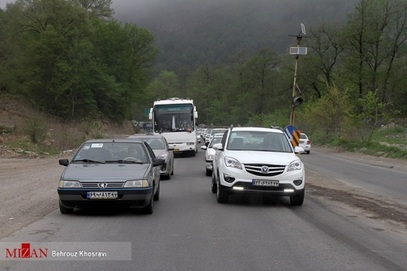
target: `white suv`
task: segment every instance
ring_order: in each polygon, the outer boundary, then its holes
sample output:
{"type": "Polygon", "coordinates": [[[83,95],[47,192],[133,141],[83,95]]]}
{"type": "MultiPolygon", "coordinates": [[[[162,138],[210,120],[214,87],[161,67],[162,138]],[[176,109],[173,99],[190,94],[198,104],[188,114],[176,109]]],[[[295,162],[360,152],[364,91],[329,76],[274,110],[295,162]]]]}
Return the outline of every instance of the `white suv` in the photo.
{"type": "Polygon", "coordinates": [[[277,196],[289,196],[291,205],[295,206],[299,206],[303,204],[305,193],[305,172],[304,165],[297,154],[304,150],[299,147],[293,148],[286,134],[281,129],[253,127],[238,127],[234,128],[229,128],[228,132],[223,135],[222,142],[214,145],[216,152],[215,158],[213,164],[211,191],[216,194],[218,203],[227,203],[230,193],[256,193],[277,196]]]}

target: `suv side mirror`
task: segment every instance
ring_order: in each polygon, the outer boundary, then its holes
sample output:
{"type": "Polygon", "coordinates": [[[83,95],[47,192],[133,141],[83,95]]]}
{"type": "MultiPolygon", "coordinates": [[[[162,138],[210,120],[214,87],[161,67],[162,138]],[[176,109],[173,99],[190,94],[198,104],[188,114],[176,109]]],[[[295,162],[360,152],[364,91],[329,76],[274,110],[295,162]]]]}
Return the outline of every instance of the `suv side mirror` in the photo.
{"type": "Polygon", "coordinates": [[[222,143],[217,143],[213,145],[213,149],[221,151],[223,151],[223,148],[222,143]]]}

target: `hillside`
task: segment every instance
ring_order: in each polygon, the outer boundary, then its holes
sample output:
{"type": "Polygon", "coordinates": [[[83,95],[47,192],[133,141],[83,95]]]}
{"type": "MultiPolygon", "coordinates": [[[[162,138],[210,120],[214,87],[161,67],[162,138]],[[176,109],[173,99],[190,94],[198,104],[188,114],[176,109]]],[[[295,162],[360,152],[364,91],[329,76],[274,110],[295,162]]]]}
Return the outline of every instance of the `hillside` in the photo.
{"type": "Polygon", "coordinates": [[[288,35],[300,33],[300,23],[304,23],[308,29],[325,21],[327,22],[342,23],[355,6],[358,0],[311,0],[307,1],[289,0],[212,0],[202,1],[180,0],[160,0],[148,1],[136,0],[126,1],[122,0],[113,4],[116,19],[125,22],[132,22],[151,31],[156,37],[157,44],[161,51],[159,58],[159,64],[167,68],[176,68],[185,65],[201,64],[206,62],[213,63],[225,61],[238,51],[244,49],[251,53],[259,48],[270,47],[280,53],[285,53],[296,40],[288,35]]]}
{"type": "Polygon", "coordinates": [[[74,149],[86,139],[93,138],[100,138],[121,137],[135,133],[134,128],[130,121],[127,121],[121,125],[116,125],[104,120],[96,121],[97,120],[89,121],[66,122],[60,119],[50,117],[39,111],[23,98],[18,96],[0,95],[0,158],[35,158],[58,154],[67,150],[74,149]]]}

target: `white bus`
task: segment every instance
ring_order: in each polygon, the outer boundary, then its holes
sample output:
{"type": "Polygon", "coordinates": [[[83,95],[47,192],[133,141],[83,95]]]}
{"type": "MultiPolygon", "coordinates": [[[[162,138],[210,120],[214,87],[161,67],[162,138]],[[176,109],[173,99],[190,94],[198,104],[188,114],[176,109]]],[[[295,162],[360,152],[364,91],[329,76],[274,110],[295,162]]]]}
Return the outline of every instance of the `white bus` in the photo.
{"type": "Polygon", "coordinates": [[[154,134],[162,134],[167,140],[170,147],[174,148],[174,152],[183,153],[188,153],[195,157],[198,150],[197,137],[196,120],[198,117],[198,113],[194,105],[193,100],[177,98],[167,98],[169,99],[155,101],[152,108],[150,109],[149,118],[152,121],[154,134]]]}

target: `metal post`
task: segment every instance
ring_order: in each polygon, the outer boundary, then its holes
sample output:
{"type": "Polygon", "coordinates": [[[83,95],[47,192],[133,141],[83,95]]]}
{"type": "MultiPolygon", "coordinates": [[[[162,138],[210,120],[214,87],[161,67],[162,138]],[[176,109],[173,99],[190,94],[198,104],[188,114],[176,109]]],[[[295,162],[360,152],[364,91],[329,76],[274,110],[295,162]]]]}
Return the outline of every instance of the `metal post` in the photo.
{"type": "MultiPolygon", "coordinates": [[[[292,101],[295,97],[296,93],[296,87],[297,83],[296,82],[297,78],[298,62],[299,58],[299,54],[297,54],[296,57],[294,73],[293,87],[292,90],[292,101]]],[[[295,117],[295,107],[292,103],[290,118],[290,125],[294,125],[295,117]]],[[[297,46],[299,52],[299,50],[302,37],[299,34],[297,37],[297,46]]]]}
{"type": "MultiPolygon", "coordinates": [[[[299,55],[296,56],[296,57],[294,73],[293,87],[292,92],[292,99],[294,99],[296,92],[296,83],[297,75],[298,63],[299,55]]],[[[290,121],[290,125],[294,125],[295,113],[295,107],[293,104],[291,108],[290,121]]]]}

